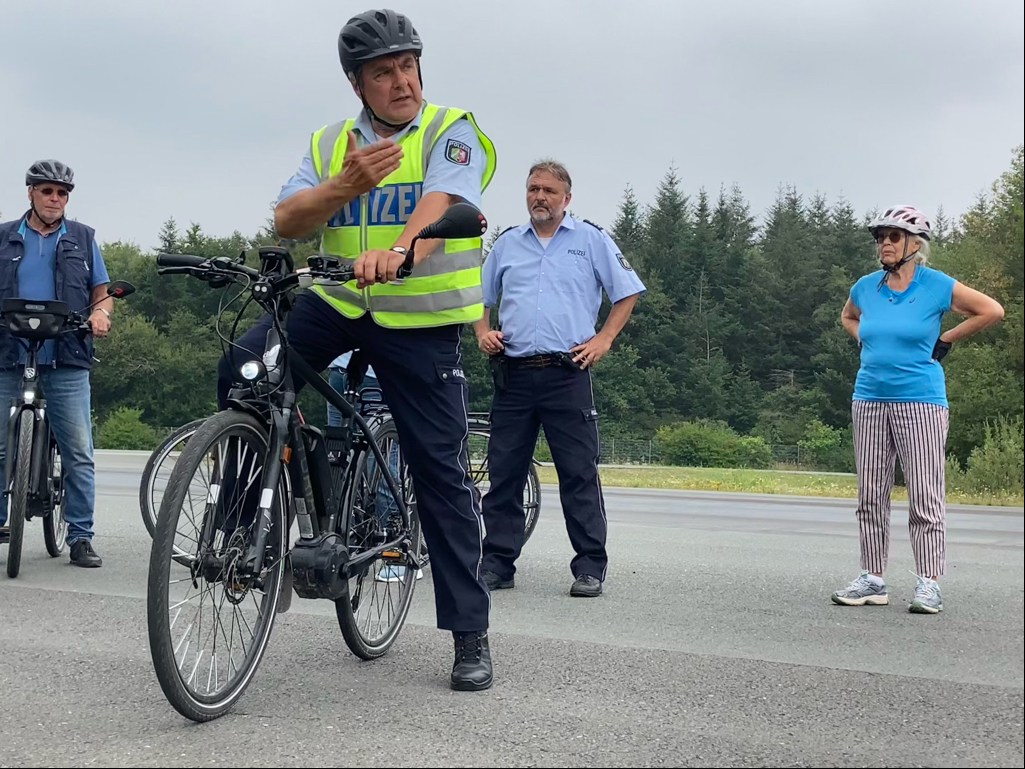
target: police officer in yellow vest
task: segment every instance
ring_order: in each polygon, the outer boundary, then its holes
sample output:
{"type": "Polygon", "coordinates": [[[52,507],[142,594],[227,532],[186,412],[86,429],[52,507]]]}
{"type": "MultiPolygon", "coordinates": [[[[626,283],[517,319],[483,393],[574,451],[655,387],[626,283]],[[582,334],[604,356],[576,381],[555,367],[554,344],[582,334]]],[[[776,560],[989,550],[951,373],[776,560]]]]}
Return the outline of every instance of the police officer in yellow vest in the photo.
{"type": "MultiPolygon", "coordinates": [[[[420,39],[408,18],[391,10],[373,10],[355,16],[343,26],[338,43],[342,67],[364,108],[359,116],[315,131],[300,169],[283,188],[274,215],[280,237],[302,237],[326,223],[321,252],[354,261],[357,279],[343,286],[317,285],[299,294],[288,322],[293,348],[320,372],[342,353],[358,347],[368,355],[396,421],[400,442],[416,487],[418,510],[431,557],[438,627],[453,632],[456,651],[450,686],[461,691],[491,687],[493,676],[487,632],[490,598],[481,573],[483,522],[467,465],[467,389],[460,352],[461,325],[479,320],[482,314],[481,239],[417,242],[414,273],[400,284],[391,284],[415,233],[439,217],[451,203],[464,200],[479,206],[482,192],[495,172],[495,150],[470,113],[421,100],[420,39]]],[[[241,348],[260,349],[271,319],[264,318],[238,342],[241,348]]],[[[222,403],[233,380],[226,360],[220,362],[219,387],[222,403]]]]}

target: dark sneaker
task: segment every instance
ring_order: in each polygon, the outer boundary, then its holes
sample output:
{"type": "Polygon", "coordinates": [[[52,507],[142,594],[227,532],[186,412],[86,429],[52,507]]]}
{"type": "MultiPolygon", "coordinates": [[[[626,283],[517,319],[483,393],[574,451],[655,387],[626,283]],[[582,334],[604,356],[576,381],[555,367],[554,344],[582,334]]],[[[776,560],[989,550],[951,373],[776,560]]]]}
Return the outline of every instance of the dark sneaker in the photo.
{"type": "Polygon", "coordinates": [[[502,589],[510,589],[514,588],[515,584],[514,578],[505,579],[492,571],[485,571],[483,575],[484,582],[490,591],[502,589]]]}
{"type": "Polygon", "coordinates": [[[581,575],[576,579],[571,588],[570,593],[571,597],[586,597],[591,598],[600,596],[603,591],[602,582],[594,576],[588,575],[581,575]]]}
{"type": "Polygon", "coordinates": [[[102,566],[102,560],[98,555],[93,548],[90,540],[79,540],[72,544],[70,552],[70,562],[75,565],[86,568],[97,568],[102,566]]]}

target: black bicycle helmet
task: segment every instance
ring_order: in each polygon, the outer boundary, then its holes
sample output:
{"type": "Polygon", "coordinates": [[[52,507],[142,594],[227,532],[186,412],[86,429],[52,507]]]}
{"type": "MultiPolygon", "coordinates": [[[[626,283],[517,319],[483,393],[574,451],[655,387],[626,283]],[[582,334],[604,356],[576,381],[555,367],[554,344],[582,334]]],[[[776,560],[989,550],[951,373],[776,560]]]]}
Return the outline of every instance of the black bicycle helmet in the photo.
{"type": "Polygon", "coordinates": [[[419,60],[423,47],[419,36],[409,19],[404,15],[389,9],[367,11],[351,18],[343,27],[338,37],[338,47],[340,59],[343,70],[347,76],[355,74],[363,64],[380,56],[409,51],[413,51],[419,60]]]}
{"type": "Polygon", "coordinates": [[[74,189],[74,174],[71,168],[58,160],[48,159],[38,161],[32,164],[26,173],[26,186],[31,186],[43,183],[58,183],[67,187],[69,191],[74,189]]]}

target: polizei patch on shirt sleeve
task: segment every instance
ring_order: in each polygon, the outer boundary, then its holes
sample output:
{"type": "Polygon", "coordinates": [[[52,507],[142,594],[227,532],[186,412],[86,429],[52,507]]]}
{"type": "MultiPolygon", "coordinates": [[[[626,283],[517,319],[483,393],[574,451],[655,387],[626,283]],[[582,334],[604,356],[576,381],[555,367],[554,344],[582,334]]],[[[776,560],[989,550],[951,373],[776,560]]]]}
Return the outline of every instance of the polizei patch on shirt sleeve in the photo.
{"type": "Polygon", "coordinates": [[[471,157],[471,148],[466,144],[450,138],[447,142],[445,154],[447,160],[458,165],[469,165],[471,157]]]}
{"type": "Polygon", "coordinates": [[[625,270],[632,271],[633,268],[623,254],[619,253],[618,252],[617,257],[618,261],[625,270]]]}

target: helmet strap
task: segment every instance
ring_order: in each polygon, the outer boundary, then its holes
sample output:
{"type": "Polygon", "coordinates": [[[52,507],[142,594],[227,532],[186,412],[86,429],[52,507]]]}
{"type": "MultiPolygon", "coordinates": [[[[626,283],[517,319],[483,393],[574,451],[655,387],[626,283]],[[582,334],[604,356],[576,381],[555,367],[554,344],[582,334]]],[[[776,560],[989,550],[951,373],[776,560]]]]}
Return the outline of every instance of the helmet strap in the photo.
{"type": "Polygon", "coordinates": [[[61,223],[64,218],[63,215],[52,221],[48,221],[35,209],[34,202],[30,202],[30,213],[36,217],[48,229],[55,229],[61,223]]]}
{"type": "Polygon", "coordinates": [[[889,275],[898,273],[903,265],[914,258],[916,252],[909,254],[908,249],[911,233],[908,233],[904,240],[904,248],[902,258],[897,262],[891,265],[880,262],[884,272],[880,285],[887,283],[889,275]]]}

